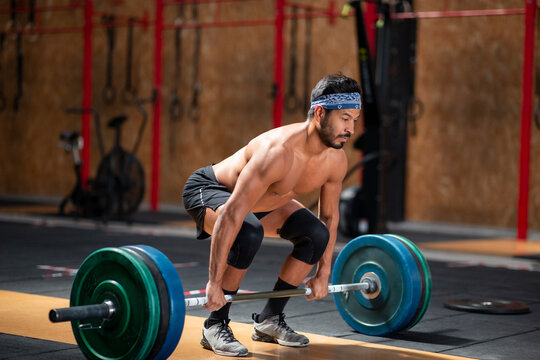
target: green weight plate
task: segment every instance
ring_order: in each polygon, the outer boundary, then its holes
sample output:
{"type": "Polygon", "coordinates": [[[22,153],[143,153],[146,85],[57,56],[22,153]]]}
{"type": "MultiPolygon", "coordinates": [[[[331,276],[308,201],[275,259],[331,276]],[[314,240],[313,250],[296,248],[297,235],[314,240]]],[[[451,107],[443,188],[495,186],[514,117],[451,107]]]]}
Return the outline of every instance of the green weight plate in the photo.
{"type": "Polygon", "coordinates": [[[417,324],[423,317],[429,305],[431,300],[432,286],[432,278],[430,269],[427,261],[422,253],[414,243],[405,237],[393,234],[387,234],[387,236],[390,236],[400,240],[412,250],[420,262],[423,274],[424,282],[423,296],[423,300],[421,300],[421,305],[415,316],[407,328],[411,328],[417,324]]]}
{"type": "Polygon", "coordinates": [[[133,253],[133,254],[141,259],[148,268],[150,270],[158,291],[160,306],[159,323],[159,327],[156,338],[148,357],[150,359],[156,359],[156,355],[160,352],[166,338],[169,328],[170,308],[168,290],[160,271],[152,259],[151,260],[147,254],[135,247],[128,246],[121,248],[133,253]]]}
{"type": "Polygon", "coordinates": [[[150,352],[154,343],[159,327],[160,307],[158,291],[151,273],[141,260],[123,249],[111,248],[104,248],[94,252],[82,263],[74,279],[70,300],[71,306],[98,304],[108,300],[112,301],[116,311],[111,319],[103,321],[97,320],[81,322],[77,321],[72,321],[72,327],[75,338],[83,354],[90,359],[114,360],[133,359],[145,359],[150,352]]]}
{"type": "Polygon", "coordinates": [[[421,284],[421,288],[420,301],[414,315],[405,329],[408,329],[412,327],[420,320],[423,315],[423,310],[429,302],[428,295],[428,288],[426,275],[422,261],[422,259],[418,256],[418,252],[414,252],[415,245],[411,246],[410,240],[391,234],[385,235],[385,237],[393,239],[401,242],[409,251],[411,255],[415,260],[418,269],[419,269],[421,284]]]}
{"type": "Polygon", "coordinates": [[[397,236],[390,234],[383,235],[394,241],[398,241],[402,243],[406,247],[410,254],[414,259],[420,274],[421,287],[420,296],[420,300],[417,308],[414,315],[409,322],[405,328],[408,329],[417,321],[417,318],[420,314],[425,302],[426,288],[426,279],[425,275],[420,258],[418,256],[408,244],[397,236]]]}
{"type": "Polygon", "coordinates": [[[360,291],[353,292],[353,296],[349,293],[334,293],[337,308],[343,318],[353,329],[368,335],[382,335],[403,330],[414,316],[420,302],[421,286],[420,273],[413,257],[406,246],[397,240],[377,235],[365,235],[352,240],[342,250],[335,261],[332,277],[332,283],[339,284],[357,282],[368,273],[373,273],[379,280],[381,285],[379,291],[373,294],[365,294],[360,291]]]}

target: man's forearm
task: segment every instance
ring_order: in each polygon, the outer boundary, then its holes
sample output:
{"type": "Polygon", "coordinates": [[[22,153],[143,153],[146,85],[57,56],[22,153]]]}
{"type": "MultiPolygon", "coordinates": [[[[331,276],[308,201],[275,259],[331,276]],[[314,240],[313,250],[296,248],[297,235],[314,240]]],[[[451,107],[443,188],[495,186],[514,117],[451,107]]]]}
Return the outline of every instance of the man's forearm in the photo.
{"type": "Polygon", "coordinates": [[[326,219],[321,219],[325,224],[329,230],[330,235],[328,244],[323,255],[319,261],[317,268],[317,276],[321,276],[330,277],[332,261],[335,245],[337,238],[337,223],[336,225],[331,217],[326,219]]]}
{"type": "Polygon", "coordinates": [[[238,233],[240,226],[236,224],[234,217],[228,215],[228,213],[225,208],[223,208],[215,224],[211,244],[209,264],[209,281],[221,285],[227,264],[227,258],[237,233],[238,233]]]}

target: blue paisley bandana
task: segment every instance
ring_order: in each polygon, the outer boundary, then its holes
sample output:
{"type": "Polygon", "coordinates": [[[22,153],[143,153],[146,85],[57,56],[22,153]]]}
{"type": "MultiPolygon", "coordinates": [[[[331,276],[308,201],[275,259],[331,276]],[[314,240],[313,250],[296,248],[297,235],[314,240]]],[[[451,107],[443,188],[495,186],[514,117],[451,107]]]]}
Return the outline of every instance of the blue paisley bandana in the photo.
{"type": "Polygon", "coordinates": [[[321,96],[311,103],[310,109],[313,109],[317,106],[321,106],[326,109],[332,110],[347,109],[361,109],[361,99],[360,94],[355,92],[356,93],[341,93],[325,95],[321,96]]]}

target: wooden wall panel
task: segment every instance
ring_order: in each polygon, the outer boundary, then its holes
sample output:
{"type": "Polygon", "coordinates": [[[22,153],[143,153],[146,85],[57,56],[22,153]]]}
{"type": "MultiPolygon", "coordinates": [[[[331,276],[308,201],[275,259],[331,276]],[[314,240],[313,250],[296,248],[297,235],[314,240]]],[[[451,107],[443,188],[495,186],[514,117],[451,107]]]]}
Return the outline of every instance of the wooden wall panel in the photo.
{"type": "MultiPolygon", "coordinates": [[[[419,20],[417,79],[417,96],[426,104],[426,112],[418,124],[418,135],[410,138],[408,166],[407,217],[412,220],[435,221],[510,227],[515,226],[516,216],[521,94],[521,74],[523,31],[523,16],[490,17],[426,20],[419,20]]],[[[473,1],[469,2],[451,2],[451,10],[458,10],[505,7],[518,8],[523,5],[520,1],[473,1]]],[[[433,9],[431,1],[418,2],[419,8],[433,9]]],[[[532,181],[533,189],[539,186],[532,181]]],[[[538,226],[538,219],[532,224],[538,226]]]]}
{"type": "MultiPolygon", "coordinates": [[[[417,122],[417,136],[409,136],[406,215],[408,220],[513,227],[516,221],[520,118],[523,15],[510,16],[419,20],[416,74],[416,95],[425,105],[425,115],[417,122]]],[[[187,29],[182,32],[182,79],[177,86],[184,106],[184,117],[178,122],[172,122],[169,115],[170,95],[174,85],[174,30],[166,30],[164,36],[161,192],[159,201],[179,205],[180,190],[191,171],[222,159],[244,145],[254,136],[272,127],[273,26],[203,29],[200,61],[201,119],[196,125],[186,116],[192,95],[194,30],[187,29]]],[[[58,134],[63,130],[80,128],[80,117],[66,114],[66,108],[79,106],[82,98],[82,33],[57,35],[43,35],[34,42],[24,41],[24,95],[18,113],[11,109],[15,88],[15,42],[10,37],[0,57],[4,92],[10,104],[0,115],[0,193],[31,195],[61,196],[68,192],[74,180],[70,157],[57,147],[58,134]]],[[[326,19],[313,19],[310,86],[327,73],[340,72],[358,78],[354,19],[337,19],[333,25],[326,19]]],[[[102,91],[105,84],[106,52],[105,29],[96,28],[93,35],[93,105],[101,115],[106,148],[113,142],[112,132],[104,127],[105,120],[124,112],[131,118],[125,126],[123,142],[132,146],[141,118],[136,109],[117,100],[113,106],[104,105],[102,91]]],[[[140,97],[150,97],[153,85],[153,26],[134,30],[137,41],[134,48],[133,81],[140,97]]],[[[211,22],[217,12],[223,20],[273,18],[274,4],[272,0],[200,5],[200,19],[211,22]]],[[[474,0],[470,1],[414,0],[416,10],[455,10],[524,7],[521,0],[474,0]]],[[[532,128],[530,223],[532,229],[540,229],[540,139],[539,130],[532,128]]],[[[133,0],[120,3],[96,1],[96,11],[140,15],[147,11],[151,20],[154,16],[153,1],[133,0]]],[[[118,96],[124,87],[125,78],[126,28],[117,30],[113,81],[118,96]]],[[[43,26],[82,26],[82,11],[41,14],[43,26]]],[[[145,167],[147,185],[150,181],[152,128],[151,104],[145,106],[150,116],[138,155],[145,167]]],[[[299,20],[297,94],[302,98],[304,21],[299,20]]],[[[91,176],[95,173],[100,158],[94,135],[91,146],[91,176]]],[[[285,112],[284,123],[303,121],[306,115],[301,111],[285,112]]],[[[288,80],[289,21],[285,28],[285,85],[288,80]]],[[[176,8],[168,6],[164,16],[167,23],[175,22],[176,8]]],[[[347,149],[350,167],[359,159],[350,144],[347,149]]],[[[308,205],[318,194],[309,194],[300,199],[308,205]]],[[[316,0],[308,3],[327,7],[327,0],[316,0]]],[[[349,186],[359,179],[355,173],[343,186],[349,186]]],[[[7,15],[1,14],[0,27],[8,20],[7,15]]],[[[68,3],[68,1],[48,1],[47,5],[68,3]]],[[[191,12],[187,5],[185,14],[189,20],[191,12]]],[[[338,0],[337,10],[345,4],[338,0]]]]}

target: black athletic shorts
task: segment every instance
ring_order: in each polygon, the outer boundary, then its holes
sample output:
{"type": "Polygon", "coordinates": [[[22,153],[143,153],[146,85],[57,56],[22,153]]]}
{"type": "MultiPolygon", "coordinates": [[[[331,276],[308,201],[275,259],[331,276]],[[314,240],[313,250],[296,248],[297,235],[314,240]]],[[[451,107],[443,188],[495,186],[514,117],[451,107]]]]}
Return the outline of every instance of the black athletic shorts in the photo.
{"type": "MultiPolygon", "coordinates": [[[[224,204],[229,199],[231,192],[226,186],[219,184],[214,173],[212,166],[208,166],[196,170],[188,179],[184,187],[182,196],[184,206],[189,215],[193,218],[196,223],[197,229],[197,239],[205,239],[211,236],[204,231],[204,219],[207,207],[215,211],[220,206],[224,204]]],[[[270,212],[253,213],[259,220],[270,212]]]]}

